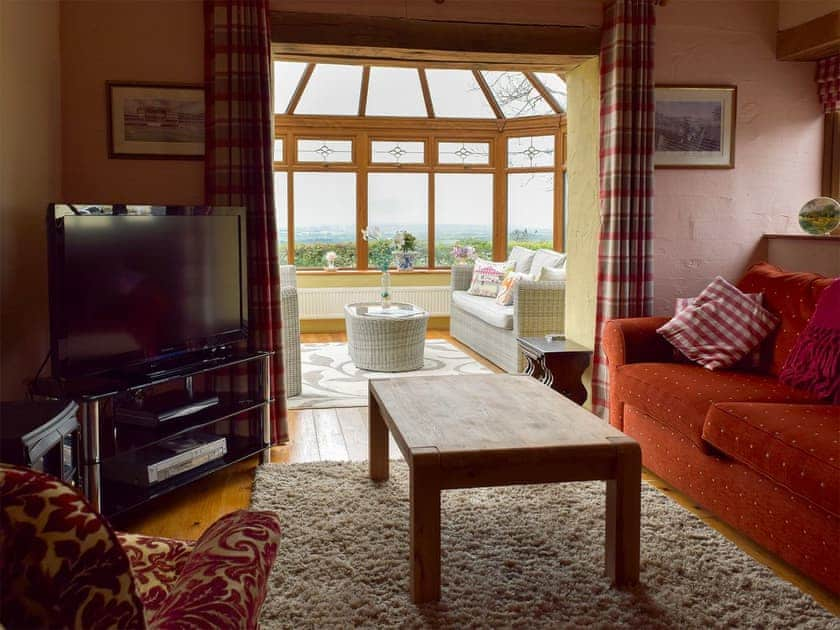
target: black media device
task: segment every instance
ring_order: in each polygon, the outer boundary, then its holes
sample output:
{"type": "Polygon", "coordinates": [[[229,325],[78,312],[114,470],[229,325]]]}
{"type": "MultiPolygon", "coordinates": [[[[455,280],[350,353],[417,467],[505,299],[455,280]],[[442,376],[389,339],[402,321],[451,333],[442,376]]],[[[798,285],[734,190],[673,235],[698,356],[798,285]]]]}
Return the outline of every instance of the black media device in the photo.
{"type": "Polygon", "coordinates": [[[211,361],[220,349],[247,338],[246,236],[245,209],[172,206],[50,204],[47,217],[52,375],[60,379],[73,379],[124,372],[153,378],[198,361],[211,361]]]}

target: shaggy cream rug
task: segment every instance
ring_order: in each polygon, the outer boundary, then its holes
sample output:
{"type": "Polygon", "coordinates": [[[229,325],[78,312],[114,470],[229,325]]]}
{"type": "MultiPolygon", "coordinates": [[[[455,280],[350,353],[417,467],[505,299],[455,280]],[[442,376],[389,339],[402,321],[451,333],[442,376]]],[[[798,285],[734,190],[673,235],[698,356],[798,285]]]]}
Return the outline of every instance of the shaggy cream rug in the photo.
{"type": "Polygon", "coordinates": [[[408,596],[408,474],[404,462],[391,462],[391,480],[379,484],[368,480],[366,463],[271,464],[258,468],[251,507],[279,513],[283,534],[261,619],[264,628],[497,628],[502,627],[539,628],[840,628],[840,621],[655,489],[644,484],[642,498],[642,530],[641,585],[626,591],[612,590],[604,576],[604,483],[594,482],[445,491],[442,498],[442,601],[415,607],[408,596]]]}

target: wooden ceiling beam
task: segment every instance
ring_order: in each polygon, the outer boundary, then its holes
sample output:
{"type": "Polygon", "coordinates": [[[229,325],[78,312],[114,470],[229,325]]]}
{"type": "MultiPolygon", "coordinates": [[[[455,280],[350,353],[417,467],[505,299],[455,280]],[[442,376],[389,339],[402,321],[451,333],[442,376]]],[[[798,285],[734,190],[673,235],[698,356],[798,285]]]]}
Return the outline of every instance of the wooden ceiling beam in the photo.
{"type": "Polygon", "coordinates": [[[525,71],[524,73],[526,77],[549,105],[556,114],[560,114],[564,112],[552,93],[551,93],[534,73],[530,71],[525,71]]]}
{"type": "Polygon", "coordinates": [[[473,70],[473,74],[483,94],[493,111],[496,118],[504,120],[505,116],[490,87],[481,72],[477,70],[473,70]]]}
{"type": "Polygon", "coordinates": [[[392,50],[381,50],[381,56],[349,55],[346,48],[301,45],[295,44],[273,44],[272,49],[274,59],[280,61],[292,61],[352,65],[365,65],[391,67],[427,68],[481,70],[513,70],[558,73],[561,77],[590,58],[583,56],[534,57],[504,56],[490,58],[486,55],[449,55],[445,60],[442,55],[427,51],[406,51],[404,59],[392,56],[402,52],[392,50]],[[477,61],[476,57],[482,57],[485,61],[477,61]]]}
{"type": "Polygon", "coordinates": [[[358,115],[362,117],[366,115],[366,111],[368,95],[370,75],[370,66],[366,65],[363,68],[359,100],[358,115]]]}
{"type": "Polygon", "coordinates": [[[787,61],[813,61],[836,54],[840,53],[840,9],[794,27],[777,32],[776,47],[776,56],[778,60],[787,61]]]}
{"type": "Polygon", "coordinates": [[[294,91],[286,109],[286,114],[293,114],[314,71],[315,65],[314,63],[308,63],[294,91]]]}
{"type": "Polygon", "coordinates": [[[482,60],[502,61],[513,56],[532,56],[549,60],[564,56],[590,57],[598,54],[600,43],[600,28],[580,26],[529,25],[488,23],[472,23],[369,16],[271,11],[271,36],[274,43],[286,45],[299,45],[329,47],[341,49],[351,56],[395,56],[394,51],[401,51],[396,58],[405,58],[406,53],[422,53],[442,55],[444,60],[455,60],[450,55],[489,55],[494,58],[482,60]]]}
{"type": "Polygon", "coordinates": [[[424,68],[420,67],[417,70],[419,77],[424,101],[428,117],[431,118],[435,118],[434,106],[431,97],[427,76],[424,68]]]}

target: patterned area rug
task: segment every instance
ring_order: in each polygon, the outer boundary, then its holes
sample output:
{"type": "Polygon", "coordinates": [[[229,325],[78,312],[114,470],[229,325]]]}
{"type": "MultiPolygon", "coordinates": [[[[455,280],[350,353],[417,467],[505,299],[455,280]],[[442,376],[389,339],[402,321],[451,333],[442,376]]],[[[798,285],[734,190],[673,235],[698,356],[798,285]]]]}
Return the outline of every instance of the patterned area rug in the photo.
{"type": "Polygon", "coordinates": [[[408,596],[408,474],[404,462],[391,462],[391,480],[376,484],[367,478],[366,464],[330,462],[288,465],[272,464],[258,468],[251,507],[279,513],[283,534],[261,619],[262,628],[616,628],[840,628],[840,621],[677,504],[648,485],[642,484],[641,585],[626,591],[611,589],[604,575],[604,482],[592,482],[444,491],[442,498],[442,601],[415,607],[408,596]]]}
{"type": "Polygon", "coordinates": [[[287,409],[354,407],[366,406],[368,402],[368,380],[374,378],[398,378],[402,377],[491,373],[489,370],[444,340],[427,340],[425,345],[423,370],[396,373],[384,372],[373,372],[359,369],[351,361],[346,343],[309,343],[301,345],[302,391],[300,395],[287,400],[287,409]]]}

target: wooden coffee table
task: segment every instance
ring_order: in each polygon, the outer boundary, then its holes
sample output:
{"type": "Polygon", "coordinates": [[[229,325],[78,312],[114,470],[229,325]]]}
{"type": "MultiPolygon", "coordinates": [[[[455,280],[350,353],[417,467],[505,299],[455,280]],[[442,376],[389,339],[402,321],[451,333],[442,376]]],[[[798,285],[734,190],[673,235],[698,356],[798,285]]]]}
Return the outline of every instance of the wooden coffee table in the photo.
{"type": "Polygon", "coordinates": [[[370,478],[383,481],[389,477],[388,438],[389,429],[410,468],[410,585],[412,600],[417,603],[441,599],[440,541],[440,492],[445,489],[592,480],[606,480],[606,573],[615,586],[632,585],[638,581],[641,466],[641,452],[638,443],[558,393],[525,375],[486,375],[418,377],[369,381],[370,478]]]}

